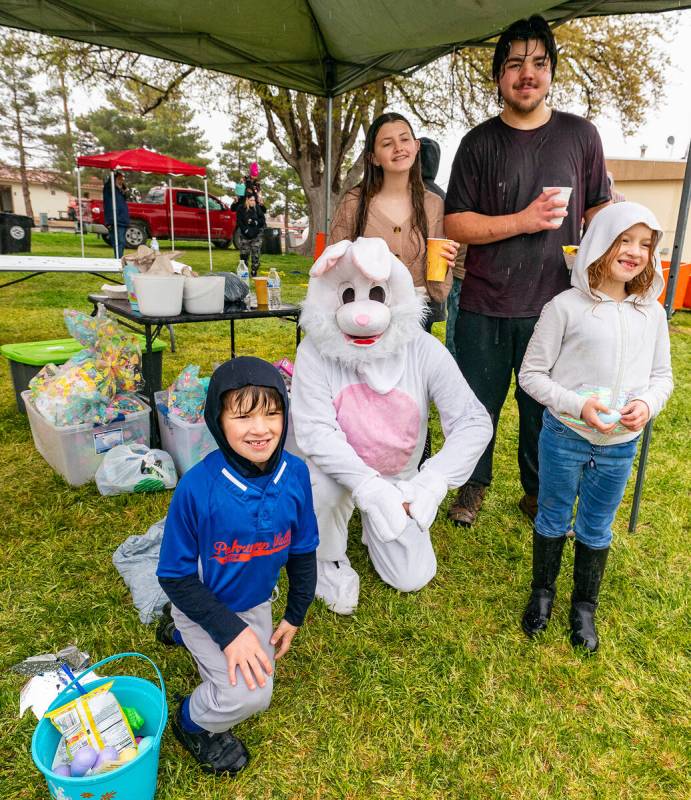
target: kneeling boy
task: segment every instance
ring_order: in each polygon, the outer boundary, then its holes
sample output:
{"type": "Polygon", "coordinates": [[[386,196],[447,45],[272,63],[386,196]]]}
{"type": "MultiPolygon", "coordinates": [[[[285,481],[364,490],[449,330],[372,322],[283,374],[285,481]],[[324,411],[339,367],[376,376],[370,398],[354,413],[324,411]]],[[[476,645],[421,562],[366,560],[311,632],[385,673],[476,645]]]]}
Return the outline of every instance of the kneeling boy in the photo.
{"type": "Polygon", "coordinates": [[[202,682],[178,707],[172,722],[174,734],[207,771],[236,773],[247,764],[249,756],[242,742],[229,731],[237,724],[269,706],[273,685],[274,660],[285,654],[315,594],[318,534],[307,467],[297,458],[283,451],[288,421],[288,397],[281,375],[269,364],[257,358],[241,357],[222,364],[210,380],[204,418],[219,448],[185,474],[174,493],[166,521],[157,574],[162,587],[172,602],[173,639],[184,643],[196,661],[202,682]],[[271,599],[283,564],[289,580],[285,615],[272,633],[271,599]]]}

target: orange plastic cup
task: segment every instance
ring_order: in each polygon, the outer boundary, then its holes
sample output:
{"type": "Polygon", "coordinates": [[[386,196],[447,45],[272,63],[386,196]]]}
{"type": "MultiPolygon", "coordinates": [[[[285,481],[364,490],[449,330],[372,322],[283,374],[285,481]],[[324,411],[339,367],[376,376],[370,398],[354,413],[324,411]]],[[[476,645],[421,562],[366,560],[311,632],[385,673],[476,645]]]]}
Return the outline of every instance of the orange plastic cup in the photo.
{"type": "Polygon", "coordinates": [[[442,257],[441,251],[445,243],[451,243],[450,239],[427,238],[427,280],[441,282],[445,280],[448,268],[448,262],[442,257]]]}
{"type": "Polygon", "coordinates": [[[268,276],[255,276],[253,279],[254,281],[258,307],[268,307],[268,276]]]}

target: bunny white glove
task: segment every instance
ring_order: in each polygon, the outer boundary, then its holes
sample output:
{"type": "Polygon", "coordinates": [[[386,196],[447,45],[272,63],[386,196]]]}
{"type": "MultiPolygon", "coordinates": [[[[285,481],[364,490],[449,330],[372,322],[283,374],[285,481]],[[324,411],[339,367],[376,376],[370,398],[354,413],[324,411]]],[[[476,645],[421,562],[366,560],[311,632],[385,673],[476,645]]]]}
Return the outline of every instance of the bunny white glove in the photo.
{"type": "Polygon", "coordinates": [[[367,515],[374,534],[380,541],[385,542],[393,541],[402,535],[406,527],[408,518],[403,507],[404,500],[400,491],[397,487],[380,477],[367,478],[352,493],[353,501],[360,510],[367,515]]]}
{"type": "Polygon", "coordinates": [[[422,530],[428,530],[434,521],[440,504],[448,491],[447,478],[431,469],[424,469],[419,472],[409,481],[399,481],[397,485],[401,492],[404,501],[409,503],[410,514],[422,530]]]}

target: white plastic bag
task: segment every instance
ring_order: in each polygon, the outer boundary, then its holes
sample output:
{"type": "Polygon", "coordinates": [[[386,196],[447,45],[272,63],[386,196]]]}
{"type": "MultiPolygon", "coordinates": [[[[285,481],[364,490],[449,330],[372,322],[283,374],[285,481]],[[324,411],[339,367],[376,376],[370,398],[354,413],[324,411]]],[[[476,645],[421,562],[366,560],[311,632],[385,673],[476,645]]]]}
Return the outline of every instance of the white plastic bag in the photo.
{"type": "Polygon", "coordinates": [[[128,445],[118,445],[107,452],[96,473],[95,480],[100,493],[104,495],[113,495],[136,492],[149,492],[174,488],[177,483],[177,475],[172,458],[167,452],[160,450],[152,450],[144,445],[135,443],[128,445]]]}

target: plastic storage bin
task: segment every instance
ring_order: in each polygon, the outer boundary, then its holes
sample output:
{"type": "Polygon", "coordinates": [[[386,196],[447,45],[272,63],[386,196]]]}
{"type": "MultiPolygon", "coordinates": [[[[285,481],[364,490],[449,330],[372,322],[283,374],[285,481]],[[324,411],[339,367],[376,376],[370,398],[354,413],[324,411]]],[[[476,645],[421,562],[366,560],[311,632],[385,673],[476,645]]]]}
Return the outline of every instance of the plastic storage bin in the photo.
{"type": "Polygon", "coordinates": [[[80,486],[92,480],[106,452],[116,445],[137,442],[148,446],[150,439],[150,409],[145,403],[145,410],[128,415],[121,420],[112,422],[107,425],[97,426],[88,423],[59,428],[41,416],[32,403],[30,392],[26,391],[21,395],[27,411],[34,443],[38,451],[53,469],[57,472],[71,485],[80,486]]]}
{"type": "MultiPolygon", "coordinates": [[[[15,392],[17,406],[20,412],[27,413],[21,395],[28,387],[30,381],[47,363],[62,364],[84,348],[82,344],[72,338],[10,344],[0,346],[0,353],[8,359],[15,392]]],[[[162,352],[166,346],[165,342],[157,339],[153,343],[151,371],[153,376],[153,391],[161,390],[162,372],[162,352]]],[[[143,359],[147,360],[145,336],[138,335],[143,354],[143,359]]],[[[141,390],[146,393],[146,386],[141,390]]]]}
{"type": "Polygon", "coordinates": [[[188,422],[177,416],[169,414],[167,404],[168,392],[166,390],[155,393],[156,409],[161,437],[162,449],[169,453],[172,457],[180,477],[193,466],[218,447],[204,421],[193,423],[188,422]]]}

